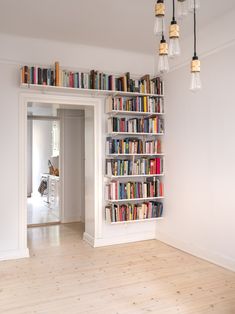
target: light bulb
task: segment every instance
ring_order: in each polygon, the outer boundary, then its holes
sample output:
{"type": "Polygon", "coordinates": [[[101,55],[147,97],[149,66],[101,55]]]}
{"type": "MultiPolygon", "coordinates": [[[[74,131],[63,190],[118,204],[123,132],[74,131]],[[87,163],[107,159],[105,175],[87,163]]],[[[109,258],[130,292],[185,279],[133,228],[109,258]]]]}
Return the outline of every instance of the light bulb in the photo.
{"type": "Polygon", "coordinates": [[[194,9],[195,6],[195,9],[199,9],[200,7],[200,0],[189,0],[189,6],[188,4],[189,11],[193,11],[194,9]]]}
{"type": "Polygon", "coordinates": [[[168,55],[159,55],[158,70],[159,73],[165,73],[169,72],[169,66],[168,55]]]}
{"type": "Polygon", "coordinates": [[[172,37],[174,38],[170,38],[169,45],[169,57],[172,58],[176,56],[180,55],[180,49],[179,38],[177,37],[172,37]]]}
{"type": "Polygon", "coordinates": [[[155,17],[154,30],[154,34],[157,35],[161,34],[165,32],[165,20],[164,16],[157,16],[155,17]]]}
{"type": "Polygon", "coordinates": [[[184,17],[188,14],[188,0],[178,0],[177,3],[177,15],[178,19],[182,19],[184,17]]]}
{"type": "Polygon", "coordinates": [[[196,91],[201,89],[202,87],[200,75],[200,72],[192,72],[191,75],[191,79],[190,90],[192,91],[196,91]]]}

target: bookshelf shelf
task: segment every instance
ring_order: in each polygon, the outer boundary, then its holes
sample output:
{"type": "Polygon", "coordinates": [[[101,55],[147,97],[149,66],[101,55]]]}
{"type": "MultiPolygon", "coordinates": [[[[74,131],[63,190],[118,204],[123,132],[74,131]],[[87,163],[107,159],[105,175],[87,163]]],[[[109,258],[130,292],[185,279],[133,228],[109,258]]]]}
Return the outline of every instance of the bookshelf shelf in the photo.
{"type": "Polygon", "coordinates": [[[158,177],[162,177],[165,175],[163,174],[149,174],[145,175],[127,175],[113,176],[105,175],[106,178],[111,179],[129,178],[149,178],[158,177]]]}
{"type": "Polygon", "coordinates": [[[113,225],[127,224],[131,223],[144,222],[149,222],[153,221],[162,220],[165,218],[161,217],[155,217],[157,218],[151,218],[141,219],[131,220],[123,221],[109,222],[106,223],[113,225]]]}
{"type": "Polygon", "coordinates": [[[140,133],[136,132],[113,132],[109,133],[106,135],[110,137],[115,136],[121,135],[138,136],[162,136],[165,134],[163,133],[148,133],[138,132],[140,133]]]}
{"type": "Polygon", "coordinates": [[[161,196],[157,197],[151,197],[141,198],[125,199],[109,200],[106,201],[109,203],[117,203],[124,202],[122,203],[129,202],[145,201],[152,200],[159,200],[164,199],[164,196],[161,196]]]}
{"type": "Polygon", "coordinates": [[[159,98],[163,98],[164,96],[165,95],[153,94],[144,93],[130,92],[117,91],[105,90],[94,89],[76,88],[72,87],[54,86],[47,85],[31,84],[21,83],[21,88],[28,89],[37,90],[45,92],[45,91],[52,92],[50,91],[65,92],[70,92],[77,93],[94,96],[100,97],[107,96],[114,96],[112,97],[119,96],[127,97],[130,96],[146,96],[159,98]]]}
{"type": "Polygon", "coordinates": [[[149,153],[137,154],[139,153],[135,154],[130,154],[126,153],[128,154],[107,154],[106,156],[107,158],[118,157],[136,157],[134,156],[139,157],[150,157],[161,156],[165,156],[165,154],[161,153],[152,153],[154,154],[149,153]]]}
{"type": "Polygon", "coordinates": [[[149,112],[132,111],[116,110],[111,110],[113,111],[106,112],[106,114],[112,116],[113,114],[113,116],[117,115],[134,116],[147,116],[145,117],[154,116],[163,115],[166,113],[149,112]]]}

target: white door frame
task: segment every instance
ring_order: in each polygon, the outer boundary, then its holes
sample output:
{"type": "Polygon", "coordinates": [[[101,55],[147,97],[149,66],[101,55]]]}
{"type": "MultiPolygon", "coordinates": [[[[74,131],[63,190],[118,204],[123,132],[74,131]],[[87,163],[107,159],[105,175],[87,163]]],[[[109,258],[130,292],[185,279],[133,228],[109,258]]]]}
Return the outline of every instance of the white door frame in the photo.
{"type": "Polygon", "coordinates": [[[66,109],[66,105],[81,106],[89,108],[90,106],[94,111],[94,192],[94,197],[93,201],[94,205],[94,234],[87,234],[86,229],[84,239],[88,241],[90,244],[94,244],[95,240],[102,237],[102,199],[103,195],[102,188],[102,126],[103,101],[102,98],[98,98],[87,96],[77,96],[65,94],[60,94],[33,92],[26,93],[21,93],[19,101],[19,249],[25,252],[25,256],[29,256],[27,245],[27,105],[29,102],[46,104],[54,104],[63,105],[66,109]]]}

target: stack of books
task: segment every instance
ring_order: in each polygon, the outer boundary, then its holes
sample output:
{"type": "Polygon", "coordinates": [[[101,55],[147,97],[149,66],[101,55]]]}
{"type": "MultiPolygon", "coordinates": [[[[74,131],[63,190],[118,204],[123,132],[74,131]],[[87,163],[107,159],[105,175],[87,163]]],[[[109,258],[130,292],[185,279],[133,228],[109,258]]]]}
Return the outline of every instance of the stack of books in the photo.
{"type": "Polygon", "coordinates": [[[163,95],[163,83],[160,77],[150,79],[150,75],[147,74],[140,79],[132,79],[129,72],[125,73],[124,75],[119,77],[94,70],[87,72],[77,72],[65,70],[60,68],[59,62],[56,62],[54,67],[44,68],[46,67],[32,66],[25,65],[21,69],[21,82],[27,84],[34,84],[52,86],[57,86],[75,88],[103,90],[114,91],[133,92],[149,94],[156,94],[163,95]]]}
{"type": "Polygon", "coordinates": [[[157,154],[161,154],[162,152],[161,145],[161,141],[160,139],[150,140],[147,141],[135,138],[129,138],[119,139],[107,138],[106,141],[106,154],[157,154]]]}
{"type": "Polygon", "coordinates": [[[150,175],[163,174],[163,159],[158,157],[159,158],[152,158],[150,159],[144,158],[132,160],[119,159],[117,160],[106,160],[106,175],[109,176],[117,176],[138,175],[150,175]]]}
{"type": "Polygon", "coordinates": [[[158,197],[162,197],[163,195],[163,184],[158,178],[154,177],[149,179],[148,179],[144,182],[127,182],[111,181],[110,184],[107,184],[105,193],[106,195],[106,200],[113,200],[132,199],[153,198],[158,197]]]}
{"type": "Polygon", "coordinates": [[[139,133],[156,133],[160,134],[164,132],[164,130],[163,119],[155,116],[156,117],[144,118],[140,118],[110,117],[108,120],[108,133],[117,132],[139,133]]]}
{"type": "Polygon", "coordinates": [[[126,221],[139,220],[155,218],[161,217],[163,212],[163,204],[159,202],[145,202],[147,203],[137,204],[127,204],[119,205],[115,204],[108,206],[107,205],[105,209],[106,221],[109,222],[119,222],[126,221]]]}
{"type": "Polygon", "coordinates": [[[119,111],[125,111],[136,112],[147,113],[145,112],[152,113],[162,113],[164,112],[163,105],[163,99],[160,97],[138,96],[133,98],[131,97],[108,97],[107,101],[106,102],[106,113],[114,111],[112,110],[119,111]]]}

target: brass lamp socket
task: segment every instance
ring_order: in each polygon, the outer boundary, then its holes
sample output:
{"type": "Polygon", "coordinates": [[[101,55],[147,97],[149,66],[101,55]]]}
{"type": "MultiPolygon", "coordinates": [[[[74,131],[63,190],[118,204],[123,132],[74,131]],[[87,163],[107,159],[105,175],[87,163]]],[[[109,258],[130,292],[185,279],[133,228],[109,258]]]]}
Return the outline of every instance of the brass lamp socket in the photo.
{"type": "Polygon", "coordinates": [[[192,61],[191,62],[191,72],[193,73],[200,72],[200,59],[199,61],[198,57],[193,57],[192,61]]]}
{"type": "Polygon", "coordinates": [[[176,21],[172,21],[170,25],[169,32],[169,37],[172,38],[179,38],[179,26],[176,21]]]}
{"type": "Polygon", "coordinates": [[[160,42],[159,51],[159,55],[168,55],[168,43],[167,45],[166,41],[162,41],[160,42]]]}
{"type": "Polygon", "coordinates": [[[155,6],[155,15],[156,17],[160,17],[165,16],[165,5],[163,0],[158,0],[155,6]]]}

